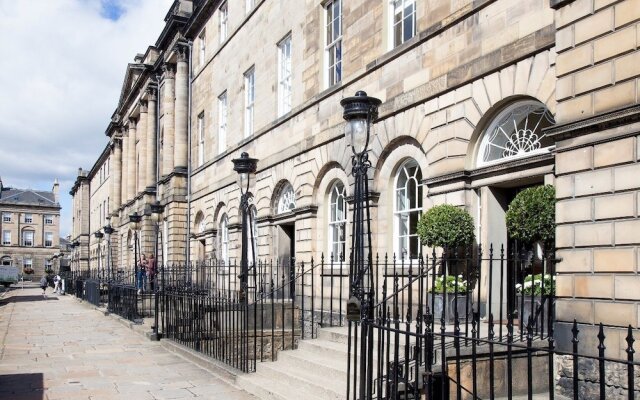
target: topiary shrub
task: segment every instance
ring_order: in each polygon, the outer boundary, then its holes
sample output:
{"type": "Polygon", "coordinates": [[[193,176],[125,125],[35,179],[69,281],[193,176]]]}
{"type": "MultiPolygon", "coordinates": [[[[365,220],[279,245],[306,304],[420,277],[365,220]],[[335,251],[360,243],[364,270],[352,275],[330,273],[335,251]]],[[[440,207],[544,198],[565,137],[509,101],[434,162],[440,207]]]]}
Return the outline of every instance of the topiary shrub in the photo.
{"type": "Polygon", "coordinates": [[[545,185],[528,188],[518,193],[514,199],[509,205],[506,215],[506,219],[507,229],[510,237],[529,245],[539,241],[551,246],[555,239],[555,188],[550,185],[545,185]]]}
{"type": "Polygon", "coordinates": [[[468,245],[472,243],[475,237],[474,232],[474,224],[471,215],[465,210],[461,208],[447,204],[443,204],[431,208],[421,216],[417,224],[417,233],[423,245],[434,247],[453,248],[464,245],[468,245]]]}

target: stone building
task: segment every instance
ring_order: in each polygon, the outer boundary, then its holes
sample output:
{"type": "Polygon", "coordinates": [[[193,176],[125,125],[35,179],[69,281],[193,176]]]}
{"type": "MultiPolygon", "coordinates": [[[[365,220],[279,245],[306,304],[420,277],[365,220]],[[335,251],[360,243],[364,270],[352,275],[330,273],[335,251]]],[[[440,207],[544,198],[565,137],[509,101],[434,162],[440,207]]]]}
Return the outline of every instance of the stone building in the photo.
{"type": "Polygon", "coordinates": [[[37,280],[47,271],[54,268],[52,260],[53,255],[59,252],[60,205],[59,200],[59,183],[55,181],[51,191],[44,191],[4,187],[0,179],[0,231],[2,235],[0,245],[0,265],[16,266],[21,272],[25,273],[25,279],[29,279],[30,276],[37,280]]]}
{"type": "MultiPolygon", "coordinates": [[[[110,142],[100,159],[111,161],[107,213],[117,233],[116,253],[121,264],[132,264],[130,213],[144,214],[140,236],[142,251],[154,251],[155,228],[159,234],[158,258],[170,262],[215,258],[226,262],[239,257],[240,235],[239,191],[231,161],[245,151],[260,161],[252,188],[257,258],[307,260],[324,254],[345,255],[349,245],[349,204],[352,193],[351,154],[344,139],[341,100],[361,89],[383,101],[370,147],[373,249],[411,259],[421,251],[415,229],[418,215],[433,205],[447,203],[467,208],[475,218],[477,243],[510,246],[504,216],[509,202],[521,188],[547,183],[555,185],[557,193],[558,300],[557,309],[558,330],[567,332],[560,346],[570,343],[565,322],[576,319],[588,329],[601,320],[609,326],[607,334],[617,338],[620,326],[640,326],[637,267],[640,261],[639,164],[640,0],[488,0],[480,1],[372,0],[174,1],[157,41],[127,66],[121,95],[106,132],[110,142]],[[158,227],[149,218],[149,205],[157,200],[166,207],[158,227]]],[[[92,178],[81,174],[77,179],[73,214],[97,209],[81,186],[92,178]]],[[[486,271],[480,284],[489,285],[486,271]]]]}

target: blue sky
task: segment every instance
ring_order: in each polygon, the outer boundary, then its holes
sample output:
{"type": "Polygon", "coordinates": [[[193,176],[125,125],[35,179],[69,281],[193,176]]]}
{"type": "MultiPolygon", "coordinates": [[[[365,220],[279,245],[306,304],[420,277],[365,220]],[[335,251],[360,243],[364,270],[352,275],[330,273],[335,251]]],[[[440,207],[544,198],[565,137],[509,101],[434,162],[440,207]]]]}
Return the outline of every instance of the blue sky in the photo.
{"type": "Polygon", "coordinates": [[[70,212],[71,198],[68,193],[74,182],[79,168],[90,169],[108,142],[104,132],[116,107],[127,63],[132,62],[136,53],[144,53],[149,45],[154,44],[163,27],[163,19],[173,0],[0,0],[0,37],[20,40],[0,40],[0,73],[0,85],[3,89],[0,98],[0,176],[5,186],[50,190],[56,177],[60,182],[62,211],[61,235],[69,235],[71,222],[70,212]]]}

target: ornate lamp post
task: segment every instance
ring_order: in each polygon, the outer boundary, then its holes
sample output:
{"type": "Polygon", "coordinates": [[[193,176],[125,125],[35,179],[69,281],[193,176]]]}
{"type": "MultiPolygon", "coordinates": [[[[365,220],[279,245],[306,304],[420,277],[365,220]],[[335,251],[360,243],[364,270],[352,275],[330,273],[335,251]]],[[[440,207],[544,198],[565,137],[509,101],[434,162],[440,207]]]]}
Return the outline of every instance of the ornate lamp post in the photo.
{"type": "Polygon", "coordinates": [[[157,276],[158,260],[160,259],[158,256],[159,232],[159,224],[162,219],[162,215],[164,210],[164,206],[158,200],[150,205],[149,211],[150,217],[154,224],[155,230],[155,247],[154,251],[155,255],[155,263],[156,271],[149,277],[151,288],[154,293],[154,308],[155,306],[153,332],[150,338],[151,340],[156,341],[160,340],[160,335],[158,331],[159,321],[158,322],[159,314],[159,286],[157,283],[157,276]]]}
{"type": "Polygon", "coordinates": [[[98,242],[98,247],[97,258],[98,260],[97,271],[99,279],[103,278],[103,276],[101,276],[101,269],[104,270],[104,266],[102,262],[101,245],[104,234],[99,231],[95,231],[94,235],[98,242]]]}
{"type": "Polygon", "coordinates": [[[131,225],[131,228],[134,232],[134,268],[136,288],[137,287],[141,286],[141,282],[138,282],[139,277],[138,268],[138,232],[141,228],[140,224],[142,216],[135,212],[129,216],[129,221],[131,225]]]}
{"type": "Polygon", "coordinates": [[[247,152],[243,152],[239,158],[231,160],[234,164],[234,169],[238,174],[238,182],[241,192],[241,197],[240,206],[242,214],[242,218],[241,241],[242,245],[241,266],[241,273],[239,277],[241,282],[241,295],[244,300],[247,300],[248,278],[248,243],[247,238],[249,203],[249,189],[251,177],[256,172],[258,160],[250,157],[247,152]]]}
{"type": "Polygon", "coordinates": [[[355,367],[353,373],[354,383],[359,375],[359,398],[363,400],[371,398],[372,394],[371,384],[373,376],[373,337],[368,325],[373,321],[373,311],[374,297],[371,243],[370,215],[368,189],[368,170],[371,165],[367,151],[370,139],[370,130],[372,123],[378,118],[378,106],[382,103],[379,99],[370,97],[363,91],[359,91],[352,97],[344,98],[340,103],[343,108],[343,117],[347,122],[345,126],[345,137],[352,150],[352,172],[355,179],[352,230],[352,241],[350,267],[350,298],[347,305],[347,317],[350,327],[354,322],[359,323],[361,328],[360,347],[360,371],[355,367]]]}
{"type": "Polygon", "coordinates": [[[79,273],[80,271],[80,255],[81,251],[80,246],[80,242],[77,240],[76,240],[71,244],[74,249],[76,249],[74,253],[75,253],[76,259],[76,272],[79,273]]]}
{"type": "Polygon", "coordinates": [[[112,276],[112,269],[111,262],[112,264],[111,253],[111,236],[114,232],[113,228],[109,223],[103,227],[104,234],[107,241],[107,253],[106,257],[107,269],[107,280],[111,282],[112,276]]]}

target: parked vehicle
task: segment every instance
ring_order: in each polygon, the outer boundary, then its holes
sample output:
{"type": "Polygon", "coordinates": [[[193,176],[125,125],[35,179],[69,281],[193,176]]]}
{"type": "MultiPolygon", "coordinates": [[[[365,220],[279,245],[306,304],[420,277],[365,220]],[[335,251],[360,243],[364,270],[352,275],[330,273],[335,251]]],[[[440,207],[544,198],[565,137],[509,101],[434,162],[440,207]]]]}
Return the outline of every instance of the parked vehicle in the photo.
{"type": "Polygon", "coordinates": [[[8,287],[12,284],[17,283],[19,279],[19,276],[17,267],[11,266],[0,266],[0,282],[4,287],[8,287]]]}

